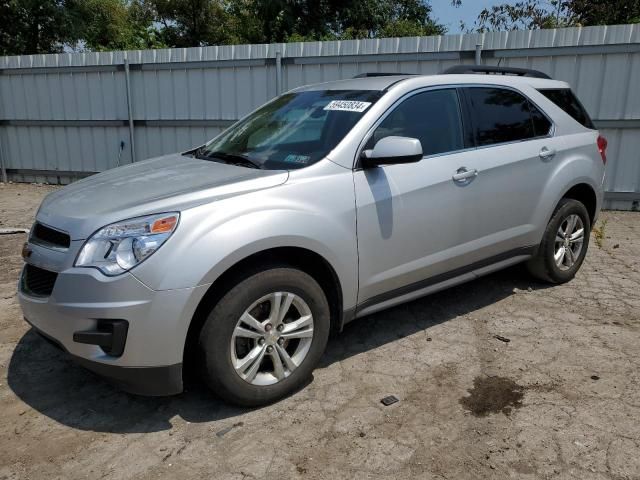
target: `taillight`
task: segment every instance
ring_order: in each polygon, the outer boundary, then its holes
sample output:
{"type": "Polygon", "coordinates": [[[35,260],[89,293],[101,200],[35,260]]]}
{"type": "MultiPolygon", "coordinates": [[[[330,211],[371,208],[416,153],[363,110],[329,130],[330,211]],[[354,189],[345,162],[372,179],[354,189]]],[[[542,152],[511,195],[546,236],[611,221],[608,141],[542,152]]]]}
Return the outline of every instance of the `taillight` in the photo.
{"type": "Polygon", "coordinates": [[[606,154],[606,150],[608,145],[608,142],[604,136],[600,135],[597,140],[597,144],[598,150],[601,156],[603,163],[606,164],[607,160],[606,154]]]}

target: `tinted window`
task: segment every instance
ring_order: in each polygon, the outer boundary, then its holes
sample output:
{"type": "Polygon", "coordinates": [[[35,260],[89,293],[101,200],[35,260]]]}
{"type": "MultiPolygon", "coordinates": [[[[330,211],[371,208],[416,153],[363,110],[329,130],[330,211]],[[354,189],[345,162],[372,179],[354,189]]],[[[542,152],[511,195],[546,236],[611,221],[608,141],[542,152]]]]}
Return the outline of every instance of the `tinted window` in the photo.
{"type": "Polygon", "coordinates": [[[545,136],[549,134],[552,126],[551,122],[549,120],[539,109],[529,102],[529,107],[533,123],[535,136],[545,136]]]}
{"type": "Polygon", "coordinates": [[[414,95],[405,100],[386,117],[377,128],[365,148],[369,149],[373,148],[376,142],[388,136],[402,136],[420,139],[424,155],[431,155],[464,149],[463,134],[457,92],[453,89],[447,89],[424,92],[414,95]]]}
{"type": "Polygon", "coordinates": [[[484,146],[494,144],[525,140],[536,136],[528,101],[524,96],[511,90],[492,88],[470,88],[466,90],[470,103],[472,120],[476,134],[478,146],[484,146]]]}
{"type": "Polygon", "coordinates": [[[596,129],[588,114],[580,102],[570,89],[545,89],[539,91],[573,118],[585,127],[591,129],[596,129]]]}

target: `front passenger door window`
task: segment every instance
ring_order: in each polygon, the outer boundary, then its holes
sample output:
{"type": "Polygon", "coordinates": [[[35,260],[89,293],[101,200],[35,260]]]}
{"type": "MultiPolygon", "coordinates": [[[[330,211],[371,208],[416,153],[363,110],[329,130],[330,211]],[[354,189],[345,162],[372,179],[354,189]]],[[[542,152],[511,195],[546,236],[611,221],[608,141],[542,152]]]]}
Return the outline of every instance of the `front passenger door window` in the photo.
{"type": "Polygon", "coordinates": [[[457,93],[455,89],[443,89],[423,92],[407,98],[382,121],[366,144],[365,149],[372,149],[380,139],[390,136],[400,136],[420,139],[424,156],[440,154],[464,149],[463,131],[457,93]]]}

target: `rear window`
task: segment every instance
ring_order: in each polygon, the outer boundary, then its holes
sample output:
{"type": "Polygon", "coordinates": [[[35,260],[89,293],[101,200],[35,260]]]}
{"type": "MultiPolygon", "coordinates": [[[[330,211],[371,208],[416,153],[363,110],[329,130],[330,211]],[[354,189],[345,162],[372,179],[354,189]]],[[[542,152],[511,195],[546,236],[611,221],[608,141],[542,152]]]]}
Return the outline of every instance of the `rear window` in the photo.
{"type": "Polygon", "coordinates": [[[595,129],[595,127],[587,112],[578,99],[570,89],[543,89],[539,91],[583,126],[590,129],[595,129]]]}

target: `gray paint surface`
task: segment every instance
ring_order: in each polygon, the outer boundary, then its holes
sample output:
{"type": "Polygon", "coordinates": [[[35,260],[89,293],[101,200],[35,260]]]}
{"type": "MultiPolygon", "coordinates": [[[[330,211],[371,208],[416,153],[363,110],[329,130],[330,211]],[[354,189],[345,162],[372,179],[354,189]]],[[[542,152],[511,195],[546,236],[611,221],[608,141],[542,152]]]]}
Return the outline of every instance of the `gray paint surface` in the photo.
{"type": "Polygon", "coordinates": [[[593,216],[602,206],[604,166],[596,147],[597,132],[583,127],[537,90],[541,88],[566,88],[566,83],[538,78],[460,75],[407,76],[401,81],[390,77],[357,80],[363,90],[375,85],[388,87],[387,93],[369,107],[356,124],[325,157],[306,167],[288,171],[254,169],[173,154],[102,172],[47,195],[36,214],[36,221],[67,233],[71,241],[67,248],[49,247],[30,236],[31,254],[24,259],[28,265],[59,274],[48,297],[38,296],[22,285],[18,295],[27,320],[36,328],[60,342],[73,355],[105,365],[128,367],[180,365],[192,317],[209,286],[228,281],[223,275],[241,262],[269,250],[285,248],[320,256],[335,275],[343,317],[337,324],[387,308],[486,274],[531,257],[533,247],[540,244],[550,218],[561,199],[573,186],[586,184],[594,194],[593,216]],[[547,135],[413,158],[414,162],[402,164],[385,163],[372,169],[352,168],[385,116],[416,95],[437,93],[443,88],[473,89],[481,85],[521,92],[549,116],[552,128],[547,135]],[[178,226],[158,251],[128,270],[108,277],[93,265],[80,262],[84,241],[106,225],[144,216],[179,212],[178,226]],[[129,323],[125,352],[119,358],[106,354],[100,347],[73,341],[73,333],[94,329],[99,318],[126,319],[129,323]],[[455,178],[463,169],[477,173],[472,179],[455,178]]]}
{"type": "MultiPolygon", "coordinates": [[[[433,74],[460,63],[473,63],[476,45],[482,44],[485,64],[538,69],[571,84],[610,142],[605,191],[627,195],[612,197],[606,205],[629,209],[640,197],[640,88],[640,25],[611,26],[422,37],[167,49],[126,52],[131,68],[131,107],[134,123],[135,156],[138,160],[192,148],[222,132],[226,123],[239,118],[278,94],[277,53],[281,58],[280,84],[283,92],[310,83],[351,78],[359,73],[376,71],[433,74]]],[[[126,85],[124,66],[125,52],[90,52],[86,53],[0,57],[0,154],[12,180],[63,183],[73,180],[72,172],[97,172],[131,162],[126,85]]]]}

